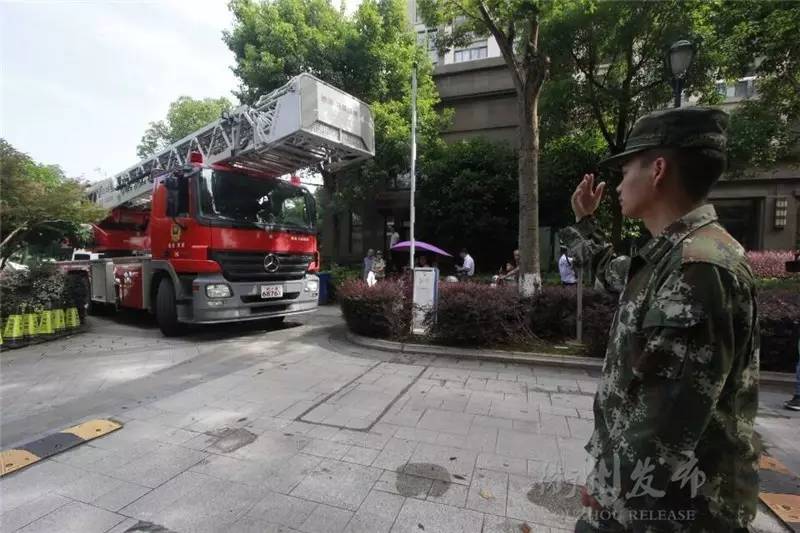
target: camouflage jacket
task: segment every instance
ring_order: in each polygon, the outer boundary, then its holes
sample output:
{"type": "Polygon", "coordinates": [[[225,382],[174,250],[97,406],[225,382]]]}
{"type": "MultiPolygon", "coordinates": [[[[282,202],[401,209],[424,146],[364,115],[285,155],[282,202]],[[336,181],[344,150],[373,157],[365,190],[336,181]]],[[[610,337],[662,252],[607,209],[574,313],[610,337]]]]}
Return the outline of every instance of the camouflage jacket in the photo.
{"type": "Polygon", "coordinates": [[[587,483],[590,493],[625,527],[634,531],[728,531],[749,525],[755,515],[758,490],[757,454],[751,440],[758,403],[759,335],[753,278],[741,245],[722,228],[711,205],[700,206],[666,228],[661,235],[650,240],[634,258],[613,255],[610,245],[605,244],[592,216],[562,231],[560,237],[580,264],[591,260],[594,272],[606,288],[619,294],[619,304],[612,324],[601,379],[594,403],[595,430],[585,449],[597,460],[587,483]]]}

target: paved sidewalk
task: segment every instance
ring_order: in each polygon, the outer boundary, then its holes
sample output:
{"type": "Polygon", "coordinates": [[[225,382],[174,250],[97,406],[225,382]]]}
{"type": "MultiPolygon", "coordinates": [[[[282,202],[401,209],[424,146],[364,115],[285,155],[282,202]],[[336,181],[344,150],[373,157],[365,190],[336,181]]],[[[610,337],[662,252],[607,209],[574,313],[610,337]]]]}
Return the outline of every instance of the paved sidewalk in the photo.
{"type": "MultiPolygon", "coordinates": [[[[41,433],[47,424],[65,427],[84,419],[110,415],[125,423],[125,428],[0,480],[0,531],[119,532],[130,531],[225,532],[487,532],[520,531],[524,522],[534,531],[571,531],[580,508],[573,484],[583,482],[588,465],[583,446],[592,429],[591,405],[597,377],[585,372],[491,362],[381,352],[353,346],[346,341],[336,309],[326,308],[297,327],[265,332],[253,327],[236,336],[224,331],[202,331],[182,340],[165,342],[150,329],[142,331],[136,325],[103,320],[79,341],[93,347],[110,333],[128,348],[104,356],[75,349],[27,360],[16,353],[11,375],[4,353],[1,359],[3,412],[2,431],[21,439],[41,433]],[[35,395],[26,396],[25,389],[36,388],[35,395]]],[[[781,436],[787,455],[797,451],[796,419],[774,419],[777,408],[764,421],[765,430],[781,436]]],[[[760,515],[759,531],[782,531],[774,521],[760,515]]]]}

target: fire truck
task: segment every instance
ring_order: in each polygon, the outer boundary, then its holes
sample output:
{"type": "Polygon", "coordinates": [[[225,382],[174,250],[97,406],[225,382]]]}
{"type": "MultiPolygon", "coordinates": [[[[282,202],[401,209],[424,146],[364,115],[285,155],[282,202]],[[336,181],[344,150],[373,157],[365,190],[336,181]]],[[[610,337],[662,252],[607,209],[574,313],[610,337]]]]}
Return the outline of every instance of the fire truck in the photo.
{"type": "Polygon", "coordinates": [[[101,255],[97,259],[61,262],[61,270],[86,277],[92,307],[141,309],[154,313],[160,330],[167,336],[181,334],[187,324],[208,324],[263,319],[279,321],[291,315],[314,311],[318,302],[320,257],[317,247],[315,200],[294,173],[310,169],[336,171],[374,156],[374,125],[368,105],[309,74],[301,74],[280,88],[260,98],[253,106],[243,105],[134,166],[86,189],[90,199],[110,211],[106,218],[93,226],[94,243],[90,250],[101,255]]]}

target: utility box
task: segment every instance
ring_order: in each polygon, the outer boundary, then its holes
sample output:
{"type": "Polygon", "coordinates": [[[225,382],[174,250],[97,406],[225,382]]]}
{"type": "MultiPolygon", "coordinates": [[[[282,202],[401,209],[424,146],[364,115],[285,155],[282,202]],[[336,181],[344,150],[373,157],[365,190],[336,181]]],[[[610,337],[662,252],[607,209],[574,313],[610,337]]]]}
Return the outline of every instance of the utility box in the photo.
{"type": "Polygon", "coordinates": [[[428,333],[426,321],[426,317],[432,313],[435,321],[438,299],[439,270],[436,268],[414,268],[413,273],[413,288],[412,333],[416,335],[423,335],[428,333]]]}

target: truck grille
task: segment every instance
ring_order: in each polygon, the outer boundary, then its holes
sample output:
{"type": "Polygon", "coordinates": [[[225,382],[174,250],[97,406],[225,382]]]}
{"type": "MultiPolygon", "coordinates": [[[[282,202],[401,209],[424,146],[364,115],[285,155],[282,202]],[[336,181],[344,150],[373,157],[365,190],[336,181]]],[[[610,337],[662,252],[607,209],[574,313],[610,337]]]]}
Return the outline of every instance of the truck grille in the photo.
{"type": "Polygon", "coordinates": [[[279,281],[298,280],[303,278],[313,257],[312,255],[283,253],[272,253],[278,260],[277,268],[273,273],[265,270],[265,258],[270,253],[256,252],[232,252],[210,251],[209,258],[219,263],[222,269],[224,277],[230,281],[279,281]]]}

